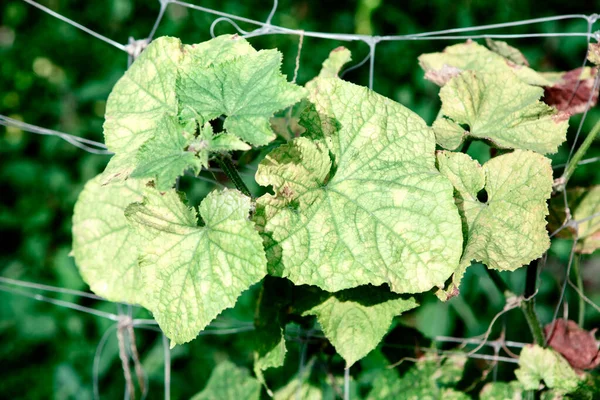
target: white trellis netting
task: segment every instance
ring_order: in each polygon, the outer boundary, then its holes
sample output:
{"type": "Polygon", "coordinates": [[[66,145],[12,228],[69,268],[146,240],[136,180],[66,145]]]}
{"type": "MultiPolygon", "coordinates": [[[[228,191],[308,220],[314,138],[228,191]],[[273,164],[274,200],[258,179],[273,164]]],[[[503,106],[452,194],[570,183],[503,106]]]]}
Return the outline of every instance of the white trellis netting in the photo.
{"type": "MultiPolygon", "coordinates": [[[[316,32],[285,28],[271,23],[277,11],[278,1],[274,1],[273,6],[265,21],[259,21],[176,0],[159,0],[160,6],[158,15],[148,36],[140,39],[130,38],[128,44],[121,44],[94,31],[32,0],[22,0],[27,3],[126,53],[130,64],[153,39],[167,8],[172,4],[217,16],[209,29],[212,37],[217,24],[227,22],[242,36],[248,38],[263,35],[298,35],[298,53],[294,75],[295,81],[300,65],[300,54],[304,37],[309,37],[346,42],[357,41],[365,43],[369,49],[368,57],[350,69],[359,68],[368,62],[369,75],[368,86],[372,89],[375,73],[375,60],[378,43],[394,41],[463,40],[484,38],[503,39],[555,37],[583,37],[589,45],[591,40],[600,41],[600,32],[592,32],[599,15],[570,14],[505,23],[441,30],[415,34],[378,36],[316,32]],[[539,24],[545,22],[578,19],[586,22],[586,30],[579,32],[511,34],[495,33],[504,28],[539,24]],[[237,22],[253,25],[256,29],[248,31],[241,29],[237,22]],[[493,32],[475,34],[472,32],[493,32]]],[[[159,330],[154,320],[133,318],[133,306],[117,304],[117,313],[111,313],[42,295],[36,292],[65,293],[100,301],[105,299],[90,293],[0,277],[0,290],[94,315],[114,322],[101,339],[93,362],[94,380],[94,396],[99,399],[98,376],[98,364],[103,347],[110,336],[116,331],[120,349],[120,354],[126,382],[126,398],[134,395],[135,391],[129,365],[132,360],[138,384],[145,396],[148,386],[135,345],[134,328],[159,330]]],[[[436,342],[452,342],[476,346],[467,356],[499,362],[517,362],[514,358],[498,355],[501,349],[512,348],[517,350],[526,344],[503,339],[488,340],[493,325],[500,316],[519,305],[506,307],[492,320],[486,333],[478,338],[437,337],[436,342]],[[494,348],[494,356],[477,353],[484,345],[494,348]]],[[[95,141],[33,125],[0,115],[0,125],[9,126],[33,133],[56,136],[87,152],[100,155],[111,155],[104,144],[95,141]]],[[[576,236],[565,271],[565,277],[561,286],[560,298],[554,310],[553,321],[557,319],[568,285],[572,286],[581,298],[600,313],[600,307],[591,301],[569,277],[575,254],[576,236]]],[[[252,322],[235,321],[216,319],[203,334],[233,334],[254,329],[252,322]]],[[[594,93],[599,88],[600,74],[597,74],[585,111],[577,128],[576,135],[566,163],[554,168],[564,168],[562,179],[567,172],[567,167],[574,156],[594,93]]],[[[303,341],[300,370],[304,368],[306,344],[313,337],[322,337],[319,332],[302,332],[288,331],[288,336],[292,339],[303,341]]],[[[165,399],[170,399],[170,354],[167,340],[163,335],[165,399]]],[[[551,236],[566,228],[577,228],[578,224],[596,218],[596,214],[582,220],[574,220],[567,210],[567,220],[551,236]]],[[[344,397],[349,397],[349,369],[345,373],[344,397]]],[[[578,165],[600,161],[600,156],[578,161],[578,165]]],[[[565,207],[568,211],[567,193],[563,190],[565,207]]],[[[582,66],[586,66],[587,60],[584,54],[582,66]]]]}

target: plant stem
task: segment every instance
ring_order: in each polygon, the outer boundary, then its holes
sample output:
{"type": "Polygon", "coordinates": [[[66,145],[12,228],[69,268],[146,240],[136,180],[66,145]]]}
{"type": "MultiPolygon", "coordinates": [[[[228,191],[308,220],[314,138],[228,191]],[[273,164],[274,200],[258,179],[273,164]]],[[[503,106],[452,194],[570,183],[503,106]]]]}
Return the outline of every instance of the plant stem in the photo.
{"type": "Polygon", "coordinates": [[[533,260],[527,267],[526,281],[524,294],[525,300],[524,299],[521,306],[535,342],[540,346],[544,346],[544,335],[542,327],[535,310],[535,300],[532,296],[536,293],[536,288],[538,269],[538,260],[533,260]]]}
{"type": "MultiPolygon", "coordinates": [[[[573,273],[575,277],[577,287],[580,293],[584,293],[583,280],[580,267],[580,256],[575,256],[573,260],[572,269],[573,267],[573,273]]],[[[578,325],[583,328],[585,317],[585,301],[582,296],[578,296],[579,297],[578,312],[578,325]]]]}
{"type": "Polygon", "coordinates": [[[230,157],[226,155],[220,155],[215,158],[215,160],[223,171],[234,184],[238,190],[248,197],[253,198],[249,190],[243,181],[241,177],[237,171],[230,157]]]}
{"type": "Polygon", "coordinates": [[[600,120],[598,120],[577,151],[570,160],[561,178],[562,185],[558,190],[562,190],[572,175],[585,154],[593,142],[600,131],[600,120]]]}

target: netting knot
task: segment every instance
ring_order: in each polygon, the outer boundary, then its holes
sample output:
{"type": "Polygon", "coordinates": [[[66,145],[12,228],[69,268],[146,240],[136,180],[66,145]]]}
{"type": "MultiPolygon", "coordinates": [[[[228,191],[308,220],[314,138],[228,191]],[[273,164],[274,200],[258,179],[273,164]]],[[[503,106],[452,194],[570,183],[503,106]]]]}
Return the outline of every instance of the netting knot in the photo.
{"type": "Polygon", "coordinates": [[[135,60],[147,46],[149,43],[148,39],[144,39],[136,40],[132,37],[131,38],[130,36],[128,45],[125,46],[125,50],[129,55],[131,57],[135,60]]]}

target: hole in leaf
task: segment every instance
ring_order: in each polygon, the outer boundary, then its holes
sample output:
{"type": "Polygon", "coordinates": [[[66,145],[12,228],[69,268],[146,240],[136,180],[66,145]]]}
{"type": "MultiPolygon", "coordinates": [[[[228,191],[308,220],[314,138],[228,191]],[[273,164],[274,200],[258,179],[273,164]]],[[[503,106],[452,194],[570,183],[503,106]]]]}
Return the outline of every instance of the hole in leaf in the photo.
{"type": "Polygon", "coordinates": [[[481,189],[477,194],[477,199],[482,203],[487,203],[488,199],[488,195],[486,190],[485,189],[481,189]]]}
{"type": "Polygon", "coordinates": [[[214,133],[219,133],[224,131],[223,127],[226,116],[222,115],[217,118],[210,121],[214,133]]]}

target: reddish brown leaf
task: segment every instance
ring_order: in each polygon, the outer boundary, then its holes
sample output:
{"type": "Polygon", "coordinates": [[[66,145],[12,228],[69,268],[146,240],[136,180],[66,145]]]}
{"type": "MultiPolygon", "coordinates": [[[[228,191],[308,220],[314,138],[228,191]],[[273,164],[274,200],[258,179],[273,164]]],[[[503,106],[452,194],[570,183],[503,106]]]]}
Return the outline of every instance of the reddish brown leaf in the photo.
{"type": "Polygon", "coordinates": [[[585,71],[581,68],[577,68],[562,75],[560,79],[551,86],[545,87],[545,93],[544,102],[555,107],[560,111],[568,112],[570,115],[581,113],[585,111],[591,94],[592,96],[590,107],[595,106],[598,99],[598,88],[592,93],[595,78],[598,72],[596,68],[592,69],[589,75],[583,79],[579,79],[585,71]]]}
{"type": "Polygon", "coordinates": [[[562,319],[558,319],[555,323],[554,331],[552,333],[552,322],[544,327],[546,337],[552,334],[548,341],[549,345],[566,359],[572,367],[578,370],[592,369],[600,365],[600,354],[599,347],[595,338],[595,329],[591,331],[587,331],[579,327],[574,321],[562,319]]]}

